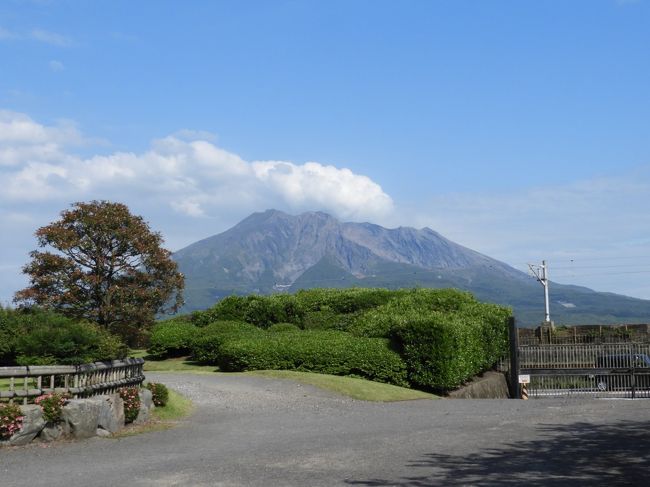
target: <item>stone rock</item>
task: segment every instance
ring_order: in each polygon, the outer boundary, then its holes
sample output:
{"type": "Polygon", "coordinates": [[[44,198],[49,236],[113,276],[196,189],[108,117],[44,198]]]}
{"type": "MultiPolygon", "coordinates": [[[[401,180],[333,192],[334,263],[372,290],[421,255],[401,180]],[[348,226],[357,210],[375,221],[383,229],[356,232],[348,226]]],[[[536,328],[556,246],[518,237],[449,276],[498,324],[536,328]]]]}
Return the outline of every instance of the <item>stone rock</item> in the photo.
{"type": "Polygon", "coordinates": [[[89,399],[99,405],[100,409],[98,421],[98,426],[111,433],[115,433],[123,428],[125,423],[124,406],[123,400],[116,392],[115,394],[103,395],[93,397],[89,399]]]}
{"type": "Polygon", "coordinates": [[[28,405],[20,407],[24,417],[21,430],[14,434],[9,440],[9,444],[12,446],[20,446],[30,443],[41,431],[45,427],[46,423],[43,417],[42,409],[37,405],[28,405]]]}
{"type": "Polygon", "coordinates": [[[134,423],[137,424],[141,424],[147,422],[150,418],[150,410],[154,407],[152,394],[151,391],[145,388],[140,390],[139,394],[140,400],[140,409],[137,417],[134,423]]]}
{"type": "Polygon", "coordinates": [[[47,442],[55,441],[64,437],[70,434],[70,428],[68,424],[64,422],[59,423],[47,423],[40,433],[38,438],[42,441],[47,442]]]}
{"type": "Polygon", "coordinates": [[[77,439],[88,438],[95,436],[99,421],[100,407],[99,402],[85,399],[74,399],[69,401],[67,405],[63,407],[63,420],[69,425],[72,436],[77,439]]]}
{"type": "Polygon", "coordinates": [[[102,428],[98,428],[96,431],[96,436],[103,437],[110,437],[112,433],[102,428]]]}

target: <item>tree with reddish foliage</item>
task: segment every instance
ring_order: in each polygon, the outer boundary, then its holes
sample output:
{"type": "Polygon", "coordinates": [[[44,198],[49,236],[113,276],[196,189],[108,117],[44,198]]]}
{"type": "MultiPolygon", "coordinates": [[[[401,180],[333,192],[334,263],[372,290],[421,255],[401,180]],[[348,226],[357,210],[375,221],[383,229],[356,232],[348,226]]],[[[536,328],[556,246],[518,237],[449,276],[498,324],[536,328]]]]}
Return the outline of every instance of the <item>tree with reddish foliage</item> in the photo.
{"type": "Polygon", "coordinates": [[[59,220],[37,230],[35,234],[40,248],[49,247],[54,250],[34,250],[30,255],[32,260],[22,270],[30,279],[30,286],[16,293],[14,301],[24,306],[38,305],[76,318],[90,320],[121,336],[129,343],[135,343],[142,330],[154,322],[156,313],[175,312],[183,303],[184,278],[171,258],[171,253],[161,247],[162,238],[159,233],[151,231],[147,223],[139,216],[132,215],[126,205],[105,201],[75,202],[71,209],[63,211],[59,220]]]}

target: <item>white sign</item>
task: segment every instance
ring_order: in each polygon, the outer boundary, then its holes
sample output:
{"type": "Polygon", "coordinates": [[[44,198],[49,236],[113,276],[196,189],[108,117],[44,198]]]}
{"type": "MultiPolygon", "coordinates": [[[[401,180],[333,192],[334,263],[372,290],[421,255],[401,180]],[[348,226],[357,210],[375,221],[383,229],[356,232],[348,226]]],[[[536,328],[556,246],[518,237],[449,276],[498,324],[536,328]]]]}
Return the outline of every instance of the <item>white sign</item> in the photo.
{"type": "Polygon", "coordinates": [[[529,374],[525,374],[523,375],[519,375],[519,383],[522,384],[529,384],[530,382],[530,376],[529,374]]]}

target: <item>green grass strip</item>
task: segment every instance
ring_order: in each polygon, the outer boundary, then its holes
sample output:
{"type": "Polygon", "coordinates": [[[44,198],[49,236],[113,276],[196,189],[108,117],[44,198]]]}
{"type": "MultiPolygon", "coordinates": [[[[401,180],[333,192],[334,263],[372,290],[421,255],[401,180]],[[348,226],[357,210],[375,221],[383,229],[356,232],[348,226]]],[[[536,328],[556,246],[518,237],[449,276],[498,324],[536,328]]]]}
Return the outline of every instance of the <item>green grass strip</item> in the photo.
{"type": "Polygon", "coordinates": [[[359,400],[381,402],[388,402],[423,399],[439,399],[438,396],[417,390],[405,388],[393,385],[370,381],[360,378],[312,373],[308,372],[279,370],[266,370],[262,371],[251,371],[243,374],[254,375],[273,378],[288,379],[311,385],[359,400]]]}

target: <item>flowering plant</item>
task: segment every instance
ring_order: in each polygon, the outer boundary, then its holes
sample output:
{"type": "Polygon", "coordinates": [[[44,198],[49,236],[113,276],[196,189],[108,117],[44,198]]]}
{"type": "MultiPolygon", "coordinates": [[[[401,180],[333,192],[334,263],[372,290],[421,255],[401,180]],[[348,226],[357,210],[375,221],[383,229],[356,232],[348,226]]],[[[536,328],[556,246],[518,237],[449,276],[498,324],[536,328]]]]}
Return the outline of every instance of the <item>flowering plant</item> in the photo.
{"type": "Polygon", "coordinates": [[[160,383],[148,382],[146,386],[152,393],[152,399],[155,406],[159,407],[163,407],[167,404],[169,395],[168,388],[164,384],[160,383]]]}
{"type": "Polygon", "coordinates": [[[45,421],[53,423],[60,421],[62,417],[62,409],[70,397],[66,394],[53,393],[42,395],[37,397],[34,402],[41,407],[45,421]]]}
{"type": "Polygon", "coordinates": [[[139,391],[139,387],[125,387],[118,390],[120,396],[123,400],[124,404],[125,422],[129,423],[134,421],[137,417],[139,412],[141,401],[140,403],[139,391]]]}
{"type": "Polygon", "coordinates": [[[21,429],[24,417],[18,405],[10,404],[0,404],[0,439],[8,439],[15,433],[21,429]]]}

